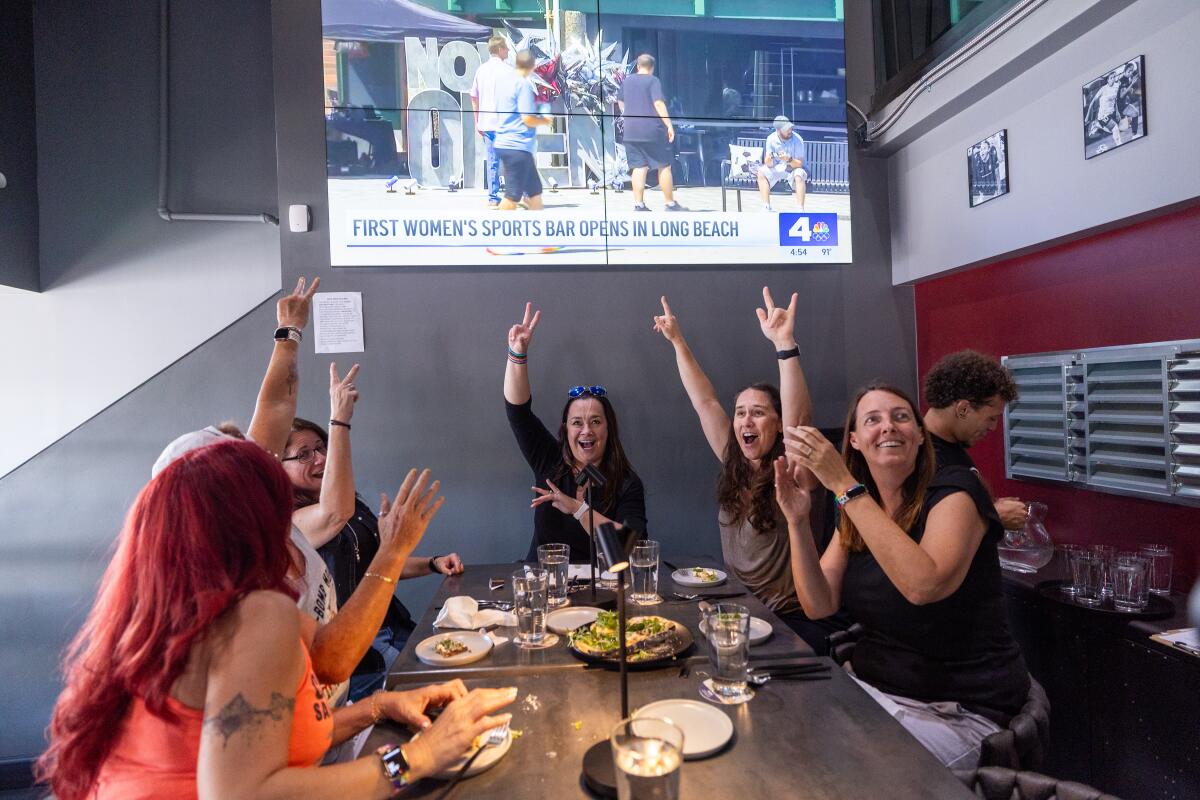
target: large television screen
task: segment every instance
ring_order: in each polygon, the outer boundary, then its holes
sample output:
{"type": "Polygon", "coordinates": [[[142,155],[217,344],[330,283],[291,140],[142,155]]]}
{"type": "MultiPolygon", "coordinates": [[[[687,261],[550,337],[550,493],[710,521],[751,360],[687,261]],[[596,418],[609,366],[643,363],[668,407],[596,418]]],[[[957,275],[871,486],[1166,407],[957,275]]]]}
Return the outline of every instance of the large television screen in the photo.
{"type": "Polygon", "coordinates": [[[851,214],[848,176],[844,41],[840,1],[706,0],[591,0],[323,0],[323,58],[331,262],[335,266],[677,264],[845,263],[851,261],[851,214]]]}

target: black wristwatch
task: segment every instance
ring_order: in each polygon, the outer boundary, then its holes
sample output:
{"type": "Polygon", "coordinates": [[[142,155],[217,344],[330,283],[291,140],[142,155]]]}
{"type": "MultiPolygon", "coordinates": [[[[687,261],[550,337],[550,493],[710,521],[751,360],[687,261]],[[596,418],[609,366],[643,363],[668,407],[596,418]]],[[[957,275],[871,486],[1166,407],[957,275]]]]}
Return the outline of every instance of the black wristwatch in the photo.
{"type": "Polygon", "coordinates": [[[442,556],[435,556],[428,559],[428,566],[431,572],[437,574],[444,574],[437,566],[436,559],[442,556]]]}
{"type": "Polygon", "coordinates": [[[300,328],[293,326],[281,326],[275,330],[273,338],[277,341],[286,341],[290,340],[299,343],[302,341],[302,332],[300,328]]]}
{"type": "Polygon", "coordinates": [[[399,791],[410,785],[410,767],[400,746],[388,743],[378,748],[376,753],[380,760],[385,776],[392,785],[394,790],[399,791]]]}

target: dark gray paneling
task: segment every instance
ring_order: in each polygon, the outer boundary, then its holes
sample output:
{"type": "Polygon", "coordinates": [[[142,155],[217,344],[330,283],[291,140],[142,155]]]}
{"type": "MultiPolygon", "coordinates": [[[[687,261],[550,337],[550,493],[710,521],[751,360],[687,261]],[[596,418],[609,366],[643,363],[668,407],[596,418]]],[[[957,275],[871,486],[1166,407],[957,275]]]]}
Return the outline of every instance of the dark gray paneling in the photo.
{"type": "Polygon", "coordinates": [[[33,0],[13,0],[0,5],[0,84],[0,94],[3,98],[3,111],[0,115],[0,172],[6,177],[7,187],[0,190],[0,285],[35,291],[39,289],[38,268],[38,210],[33,60],[33,0]]]}

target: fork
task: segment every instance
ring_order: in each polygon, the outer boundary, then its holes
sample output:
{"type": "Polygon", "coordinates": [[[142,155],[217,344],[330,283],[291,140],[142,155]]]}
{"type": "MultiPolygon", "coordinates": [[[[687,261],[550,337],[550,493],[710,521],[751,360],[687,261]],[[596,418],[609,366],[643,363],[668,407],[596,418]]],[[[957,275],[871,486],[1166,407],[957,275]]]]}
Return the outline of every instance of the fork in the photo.
{"type": "Polygon", "coordinates": [[[512,609],[513,605],[512,601],[478,600],[477,599],[478,609],[486,609],[490,608],[505,611],[509,611],[512,609]]]}
{"type": "Polygon", "coordinates": [[[488,748],[501,745],[508,736],[510,723],[506,722],[485,732],[483,743],[468,759],[459,769],[442,792],[437,796],[437,800],[441,800],[449,796],[459,781],[470,768],[481,753],[488,748]]]}

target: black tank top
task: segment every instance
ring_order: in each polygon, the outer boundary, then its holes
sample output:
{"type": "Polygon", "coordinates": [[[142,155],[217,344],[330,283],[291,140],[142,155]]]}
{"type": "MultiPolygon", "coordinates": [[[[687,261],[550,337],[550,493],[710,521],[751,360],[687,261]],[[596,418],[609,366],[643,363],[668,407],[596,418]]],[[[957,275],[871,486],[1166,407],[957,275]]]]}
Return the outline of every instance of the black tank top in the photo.
{"type": "Polygon", "coordinates": [[[908,602],[885,574],[869,550],[850,553],[842,590],[843,604],[866,629],[854,649],[852,661],[856,676],[885,692],[926,702],[953,701],[1004,726],[1023,706],[1029,687],[1028,671],[1007,623],[997,545],[1004,533],[989,494],[974,471],[961,466],[941,466],[927,491],[924,507],[908,536],[920,543],[929,512],[940,501],[958,492],[967,492],[988,527],[961,586],[948,598],[918,607],[908,602]]]}

